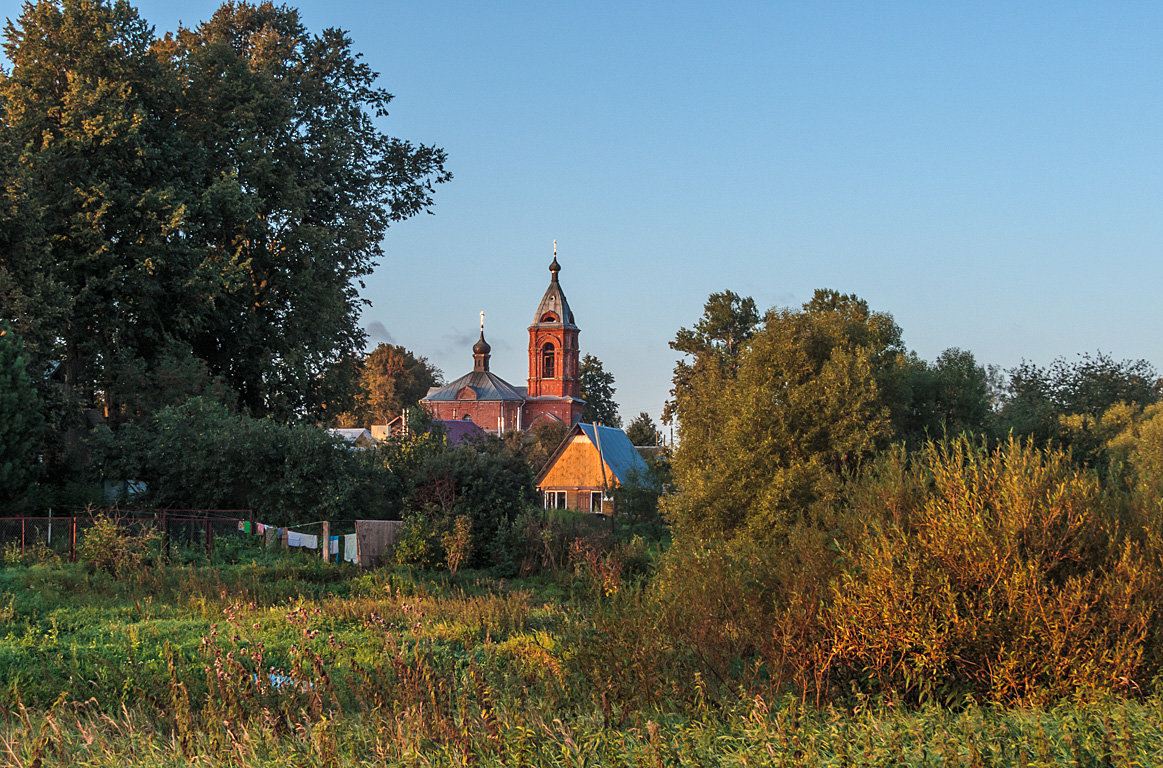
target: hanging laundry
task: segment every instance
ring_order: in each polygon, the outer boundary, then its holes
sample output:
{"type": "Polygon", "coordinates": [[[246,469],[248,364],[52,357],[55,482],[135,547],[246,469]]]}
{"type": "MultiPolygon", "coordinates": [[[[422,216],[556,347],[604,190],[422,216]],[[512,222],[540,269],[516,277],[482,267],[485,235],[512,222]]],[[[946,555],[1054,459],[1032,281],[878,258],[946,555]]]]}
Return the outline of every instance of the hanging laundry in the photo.
{"type": "Polygon", "coordinates": [[[339,547],[339,536],[331,536],[330,539],[329,553],[332,555],[338,555],[339,547]]]}
{"type": "Polygon", "coordinates": [[[346,562],[357,563],[357,537],[355,533],[344,535],[344,545],[343,560],[346,562]]]}

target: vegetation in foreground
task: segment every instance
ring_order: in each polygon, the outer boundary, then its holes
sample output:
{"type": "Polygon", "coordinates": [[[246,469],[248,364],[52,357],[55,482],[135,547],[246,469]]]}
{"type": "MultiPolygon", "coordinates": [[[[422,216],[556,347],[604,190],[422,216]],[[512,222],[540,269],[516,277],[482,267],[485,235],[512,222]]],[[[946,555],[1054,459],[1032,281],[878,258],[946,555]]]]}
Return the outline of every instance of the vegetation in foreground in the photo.
{"type": "Polygon", "coordinates": [[[626,611],[643,609],[644,586],[633,578],[603,578],[579,557],[568,576],[510,582],[477,572],[425,577],[401,570],[364,573],[296,558],[275,560],[260,552],[248,563],[195,567],[146,567],[123,578],[81,565],[8,566],[0,570],[5,595],[0,661],[6,719],[0,727],[0,762],[21,766],[186,765],[193,763],[249,765],[834,765],[867,764],[956,765],[1153,764],[1163,749],[1163,700],[1094,699],[1042,709],[981,706],[969,699],[955,705],[899,709],[858,699],[846,706],[823,706],[741,685],[721,686],[691,669],[643,699],[620,679],[629,668],[653,669],[612,627],[626,611]]]}

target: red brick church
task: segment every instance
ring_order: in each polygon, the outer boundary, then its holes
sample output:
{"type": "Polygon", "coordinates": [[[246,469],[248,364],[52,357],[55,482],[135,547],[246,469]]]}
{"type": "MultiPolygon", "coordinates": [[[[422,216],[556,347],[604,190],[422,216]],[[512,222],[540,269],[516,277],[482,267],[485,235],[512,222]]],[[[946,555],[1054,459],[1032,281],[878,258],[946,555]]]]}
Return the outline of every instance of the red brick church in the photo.
{"type": "Polygon", "coordinates": [[[529,329],[529,361],[527,385],[522,387],[513,386],[489,370],[491,348],[485,340],[482,318],[480,338],[472,348],[474,364],[472,371],[444,386],[432,388],[421,402],[433,417],[446,420],[470,420],[487,431],[497,433],[515,429],[529,429],[548,419],[572,425],[580,420],[584,402],[580,397],[578,328],[559,281],[560,268],[556,253],[550,266],[551,281],[538,306],[529,329]]]}

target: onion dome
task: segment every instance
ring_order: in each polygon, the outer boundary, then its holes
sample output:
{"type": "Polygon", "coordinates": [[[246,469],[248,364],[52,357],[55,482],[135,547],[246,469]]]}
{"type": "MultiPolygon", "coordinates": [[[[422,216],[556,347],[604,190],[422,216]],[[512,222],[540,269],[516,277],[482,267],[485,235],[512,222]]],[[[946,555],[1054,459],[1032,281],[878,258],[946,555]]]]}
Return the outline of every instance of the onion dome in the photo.
{"type": "Polygon", "coordinates": [[[491,353],[491,347],[485,339],[482,330],[479,340],[473,345],[473,355],[487,355],[491,353]]]}

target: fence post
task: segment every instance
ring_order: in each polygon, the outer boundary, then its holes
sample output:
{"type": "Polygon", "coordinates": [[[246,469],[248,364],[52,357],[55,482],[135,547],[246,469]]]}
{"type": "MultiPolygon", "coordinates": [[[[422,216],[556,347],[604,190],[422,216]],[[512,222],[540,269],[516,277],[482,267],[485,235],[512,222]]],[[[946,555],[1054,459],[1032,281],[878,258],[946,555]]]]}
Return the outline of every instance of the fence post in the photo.
{"type": "Polygon", "coordinates": [[[209,517],[207,515],[206,522],[206,552],[208,560],[212,554],[212,525],[209,517]]]}
{"type": "Polygon", "coordinates": [[[26,519],[22,511],[21,518],[21,550],[22,556],[25,552],[26,546],[26,519]]]}
{"type": "Polygon", "coordinates": [[[70,562],[76,562],[77,558],[76,546],[77,526],[77,519],[75,515],[71,519],[70,548],[70,562]]]}
{"type": "Polygon", "coordinates": [[[322,558],[325,563],[330,563],[330,532],[329,521],[324,521],[322,524],[322,558]]]}

